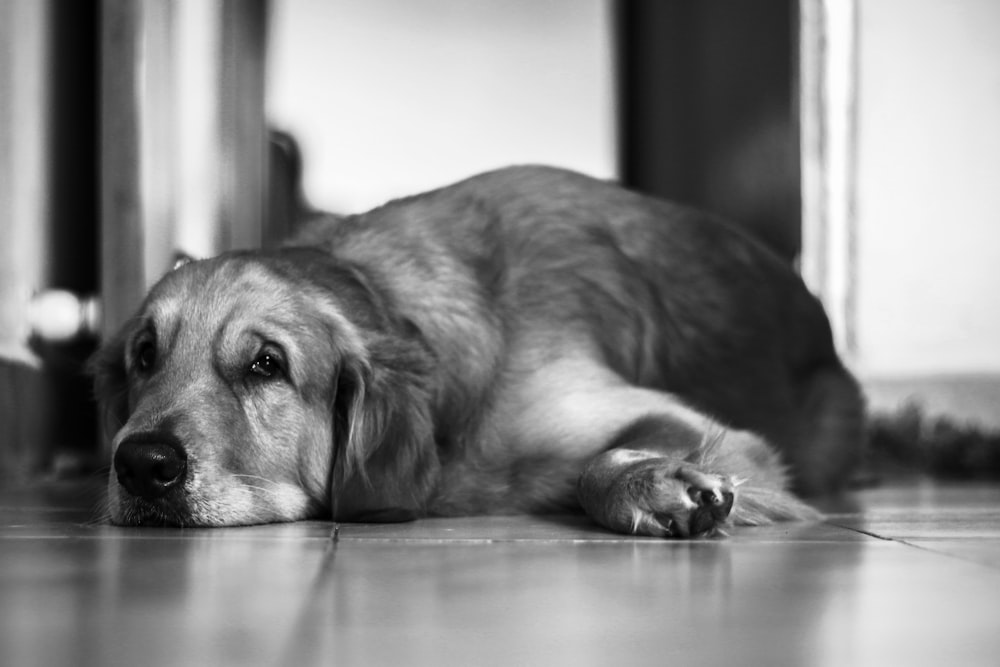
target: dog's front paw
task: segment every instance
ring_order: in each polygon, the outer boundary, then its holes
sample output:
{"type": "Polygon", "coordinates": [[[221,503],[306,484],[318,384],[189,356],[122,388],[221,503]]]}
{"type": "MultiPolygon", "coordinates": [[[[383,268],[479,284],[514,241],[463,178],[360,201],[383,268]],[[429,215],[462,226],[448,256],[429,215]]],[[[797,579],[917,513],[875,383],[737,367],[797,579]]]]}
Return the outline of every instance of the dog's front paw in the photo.
{"type": "Polygon", "coordinates": [[[704,470],[681,459],[617,450],[597,458],[584,472],[580,479],[579,490],[580,502],[591,517],[612,530],[630,534],[682,538],[711,536],[722,533],[722,529],[728,522],[737,498],[735,481],[731,478],[704,470]]]}

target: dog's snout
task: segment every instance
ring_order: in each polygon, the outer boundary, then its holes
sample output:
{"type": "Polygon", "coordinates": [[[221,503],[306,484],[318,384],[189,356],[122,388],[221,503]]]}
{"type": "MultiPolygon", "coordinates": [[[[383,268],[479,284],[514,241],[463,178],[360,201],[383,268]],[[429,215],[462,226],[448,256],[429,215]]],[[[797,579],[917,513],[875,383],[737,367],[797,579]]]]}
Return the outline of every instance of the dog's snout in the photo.
{"type": "Polygon", "coordinates": [[[153,435],[128,438],[120,444],[114,456],[114,467],[119,483],[131,495],[150,500],[162,497],[171,490],[183,484],[187,469],[186,455],[181,447],[173,442],[171,437],[158,437],[153,435]]]}

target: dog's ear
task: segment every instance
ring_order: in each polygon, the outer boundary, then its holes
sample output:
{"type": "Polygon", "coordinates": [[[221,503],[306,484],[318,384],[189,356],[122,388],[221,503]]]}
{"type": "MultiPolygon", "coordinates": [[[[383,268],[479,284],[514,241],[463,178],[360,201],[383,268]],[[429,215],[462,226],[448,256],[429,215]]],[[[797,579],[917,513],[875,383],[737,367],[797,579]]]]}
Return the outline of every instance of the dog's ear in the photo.
{"type": "Polygon", "coordinates": [[[178,250],[173,253],[171,270],[175,270],[187,264],[188,264],[198,260],[194,257],[181,250],[178,250]]]}
{"type": "Polygon", "coordinates": [[[346,359],[337,380],[334,421],[334,468],[332,478],[331,498],[334,520],[399,521],[413,519],[421,513],[439,469],[430,410],[429,353],[419,340],[403,337],[379,337],[369,342],[366,359],[346,359]]]}
{"type": "Polygon", "coordinates": [[[128,419],[128,390],[125,360],[125,344],[130,326],[126,325],[100,347],[89,359],[86,368],[94,383],[94,395],[98,403],[104,429],[107,434],[114,434],[128,419]]]}

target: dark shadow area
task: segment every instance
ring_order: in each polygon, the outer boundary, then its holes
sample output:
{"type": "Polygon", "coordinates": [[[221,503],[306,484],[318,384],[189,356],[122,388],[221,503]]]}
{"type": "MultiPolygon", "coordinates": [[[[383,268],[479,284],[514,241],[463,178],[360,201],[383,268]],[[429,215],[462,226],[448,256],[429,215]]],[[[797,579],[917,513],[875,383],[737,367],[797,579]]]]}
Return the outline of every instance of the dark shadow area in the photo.
{"type": "Polygon", "coordinates": [[[619,135],[623,183],[637,190],[709,210],[741,223],[787,260],[793,259],[801,249],[801,231],[796,72],[797,3],[787,0],[689,2],[685,0],[632,0],[615,4],[618,65],[619,135]]]}

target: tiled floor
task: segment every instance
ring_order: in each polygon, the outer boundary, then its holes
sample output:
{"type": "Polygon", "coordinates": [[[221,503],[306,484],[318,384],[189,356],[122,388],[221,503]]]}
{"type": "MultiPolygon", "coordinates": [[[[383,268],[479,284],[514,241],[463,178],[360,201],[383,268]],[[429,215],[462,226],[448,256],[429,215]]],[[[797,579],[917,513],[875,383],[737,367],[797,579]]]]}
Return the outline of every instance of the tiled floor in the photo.
{"type": "Polygon", "coordinates": [[[826,522],[737,530],[726,540],[682,542],[624,538],[603,532],[583,519],[527,517],[425,521],[398,525],[340,525],[309,523],[215,530],[123,529],[89,523],[90,501],[79,485],[0,491],[0,665],[411,665],[971,665],[1000,665],[1000,486],[950,487],[910,484],[860,493],[855,511],[831,514],[826,522]]]}

